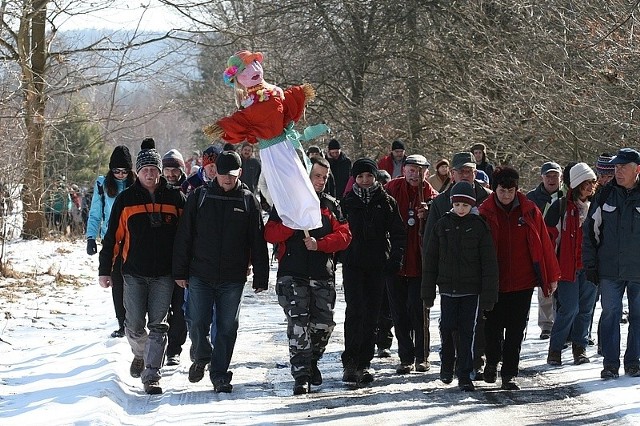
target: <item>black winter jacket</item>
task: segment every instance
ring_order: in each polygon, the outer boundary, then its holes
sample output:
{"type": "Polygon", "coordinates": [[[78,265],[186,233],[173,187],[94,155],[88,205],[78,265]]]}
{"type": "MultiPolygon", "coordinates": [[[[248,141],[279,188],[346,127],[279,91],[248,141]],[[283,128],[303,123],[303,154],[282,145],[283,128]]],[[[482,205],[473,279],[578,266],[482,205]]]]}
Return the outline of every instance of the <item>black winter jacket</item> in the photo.
{"type": "Polygon", "coordinates": [[[497,257],[490,229],[486,222],[477,214],[471,213],[459,218],[455,213],[447,212],[436,224],[434,233],[427,246],[423,260],[423,273],[421,294],[427,308],[433,306],[437,284],[441,294],[461,295],[480,294],[480,307],[485,310],[491,310],[496,302],[498,295],[498,266],[497,257]]]}
{"type": "Polygon", "coordinates": [[[179,189],[168,186],[164,177],[160,177],[160,184],[154,193],[155,201],[137,179],[134,184],[120,193],[114,202],[110,217],[108,229],[102,243],[102,249],[99,255],[99,276],[111,275],[114,260],[118,255],[122,255],[122,273],[147,277],[156,277],[170,275],[174,240],[180,215],[184,206],[184,196],[179,189]]]}
{"type": "Polygon", "coordinates": [[[208,282],[228,282],[245,283],[247,278],[247,271],[250,261],[253,268],[253,288],[268,289],[268,276],[269,270],[267,246],[263,236],[264,228],[258,201],[245,185],[238,181],[235,188],[226,193],[215,180],[196,189],[187,200],[184,213],[180,221],[173,249],[173,274],[175,279],[188,279],[191,275],[208,282]]]}
{"type": "Polygon", "coordinates": [[[388,259],[401,265],[406,243],[407,235],[396,201],[381,187],[380,189],[372,194],[372,198],[366,206],[361,199],[351,190],[340,203],[343,212],[348,221],[352,237],[351,245],[341,254],[342,263],[347,266],[363,269],[381,271],[388,259]]]}

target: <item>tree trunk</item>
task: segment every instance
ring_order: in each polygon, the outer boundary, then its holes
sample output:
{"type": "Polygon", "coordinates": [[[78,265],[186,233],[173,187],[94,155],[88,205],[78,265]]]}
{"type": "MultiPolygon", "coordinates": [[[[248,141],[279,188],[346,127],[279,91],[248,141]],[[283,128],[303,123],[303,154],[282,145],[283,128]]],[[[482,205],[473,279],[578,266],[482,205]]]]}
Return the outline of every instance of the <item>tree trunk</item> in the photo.
{"type": "Polygon", "coordinates": [[[48,0],[39,0],[31,3],[31,9],[25,7],[20,28],[18,39],[24,94],[24,120],[26,132],[26,169],[23,196],[23,202],[26,215],[23,232],[24,237],[43,237],[46,229],[43,201],[45,193],[44,176],[44,132],[45,92],[44,76],[46,64],[46,41],[45,37],[46,7],[48,0]]]}

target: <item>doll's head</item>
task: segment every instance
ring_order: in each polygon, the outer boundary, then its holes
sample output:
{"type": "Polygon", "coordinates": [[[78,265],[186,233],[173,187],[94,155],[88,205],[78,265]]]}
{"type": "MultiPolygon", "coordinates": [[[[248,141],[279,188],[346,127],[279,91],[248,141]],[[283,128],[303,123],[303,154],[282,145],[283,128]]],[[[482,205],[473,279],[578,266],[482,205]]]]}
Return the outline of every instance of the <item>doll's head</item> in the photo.
{"type": "Polygon", "coordinates": [[[253,53],[247,50],[243,50],[237,52],[228,59],[226,68],[223,76],[225,83],[231,86],[238,84],[246,88],[255,86],[263,82],[263,71],[262,67],[263,55],[259,52],[253,53]]]}

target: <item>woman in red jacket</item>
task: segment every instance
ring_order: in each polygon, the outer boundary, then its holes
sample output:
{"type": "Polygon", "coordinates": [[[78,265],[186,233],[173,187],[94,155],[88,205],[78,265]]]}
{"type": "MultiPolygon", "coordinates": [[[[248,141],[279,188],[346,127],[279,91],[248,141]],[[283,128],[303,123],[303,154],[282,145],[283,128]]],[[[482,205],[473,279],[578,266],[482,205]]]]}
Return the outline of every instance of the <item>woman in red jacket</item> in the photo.
{"type": "Polygon", "coordinates": [[[519,358],[530,306],[533,289],[538,286],[542,286],[545,296],[549,297],[555,289],[560,275],[560,271],[549,235],[541,213],[535,204],[518,191],[519,173],[511,167],[497,167],[493,174],[492,187],[494,191],[479,208],[480,213],[490,226],[497,254],[499,269],[499,290],[498,301],[491,312],[486,312],[486,323],[485,327],[487,363],[484,372],[485,383],[493,383],[497,380],[497,364],[502,360],[501,374],[503,390],[519,390],[515,379],[518,374],[519,358]]]}

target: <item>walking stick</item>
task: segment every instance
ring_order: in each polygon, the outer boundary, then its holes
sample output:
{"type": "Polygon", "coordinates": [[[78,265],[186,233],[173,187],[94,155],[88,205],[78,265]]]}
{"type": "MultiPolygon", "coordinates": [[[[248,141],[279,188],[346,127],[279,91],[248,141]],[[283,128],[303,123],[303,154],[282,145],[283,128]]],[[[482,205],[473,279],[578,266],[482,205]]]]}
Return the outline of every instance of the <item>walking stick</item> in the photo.
{"type": "MultiPolygon", "coordinates": [[[[427,363],[430,352],[430,332],[429,328],[430,324],[430,309],[423,304],[423,334],[424,338],[423,340],[425,361],[427,363]]],[[[424,200],[424,179],[423,170],[420,165],[419,172],[418,197],[421,207],[426,207],[424,200]]],[[[419,235],[421,238],[424,231],[424,224],[425,220],[424,219],[419,219],[419,235]]],[[[422,246],[420,251],[422,254],[422,246]]]]}

